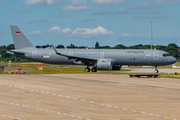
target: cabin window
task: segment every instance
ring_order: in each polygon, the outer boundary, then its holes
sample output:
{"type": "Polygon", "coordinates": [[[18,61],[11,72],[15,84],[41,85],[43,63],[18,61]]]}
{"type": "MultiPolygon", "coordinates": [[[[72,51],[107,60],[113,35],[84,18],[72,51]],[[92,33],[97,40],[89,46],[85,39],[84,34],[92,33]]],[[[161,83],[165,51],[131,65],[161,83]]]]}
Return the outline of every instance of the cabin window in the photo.
{"type": "Polygon", "coordinates": [[[162,57],[172,56],[170,54],[166,53],[162,55],[164,56],[162,57]]]}

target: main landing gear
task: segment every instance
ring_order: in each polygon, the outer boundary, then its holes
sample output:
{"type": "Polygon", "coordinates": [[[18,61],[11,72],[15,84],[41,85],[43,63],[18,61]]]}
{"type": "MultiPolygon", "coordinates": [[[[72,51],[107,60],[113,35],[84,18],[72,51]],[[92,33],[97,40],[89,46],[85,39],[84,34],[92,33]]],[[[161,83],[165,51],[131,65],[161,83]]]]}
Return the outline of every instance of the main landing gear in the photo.
{"type": "Polygon", "coordinates": [[[92,68],[92,72],[97,72],[97,68],[92,68]]]}
{"type": "MultiPolygon", "coordinates": [[[[90,72],[90,68],[89,67],[85,68],[84,72],[85,71],[86,72],[90,72]]],[[[97,72],[97,68],[93,67],[95,68],[92,68],[92,72],[97,72]]]]}
{"type": "Polygon", "coordinates": [[[90,72],[90,68],[88,66],[86,69],[85,67],[85,72],[90,72]]]}
{"type": "Polygon", "coordinates": [[[159,69],[158,71],[157,66],[155,66],[155,71],[153,72],[158,73],[159,73],[159,69]]]}

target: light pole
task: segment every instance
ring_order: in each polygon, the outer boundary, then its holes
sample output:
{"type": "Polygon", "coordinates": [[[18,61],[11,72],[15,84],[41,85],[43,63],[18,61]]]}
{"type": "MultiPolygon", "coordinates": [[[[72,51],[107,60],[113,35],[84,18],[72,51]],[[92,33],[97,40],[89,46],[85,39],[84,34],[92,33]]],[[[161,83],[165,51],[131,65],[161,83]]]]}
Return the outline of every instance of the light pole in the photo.
{"type": "Polygon", "coordinates": [[[153,41],[153,34],[152,31],[153,33],[152,29],[152,25],[153,21],[149,21],[151,22],[151,50],[154,48],[152,47],[153,41]]]}

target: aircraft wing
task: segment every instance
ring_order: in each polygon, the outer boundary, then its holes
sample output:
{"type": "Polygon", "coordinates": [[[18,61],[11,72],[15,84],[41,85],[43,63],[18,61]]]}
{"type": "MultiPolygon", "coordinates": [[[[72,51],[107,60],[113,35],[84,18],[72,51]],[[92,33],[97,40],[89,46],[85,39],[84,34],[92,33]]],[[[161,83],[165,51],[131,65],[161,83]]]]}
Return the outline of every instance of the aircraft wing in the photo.
{"type": "Polygon", "coordinates": [[[76,59],[75,62],[76,62],[80,61],[86,65],[93,65],[99,60],[95,59],[94,59],[86,57],[82,57],[70,55],[67,55],[60,53],[54,45],[52,45],[55,52],[57,54],[61,56],[64,56],[68,58],[69,59],[76,59]]]}

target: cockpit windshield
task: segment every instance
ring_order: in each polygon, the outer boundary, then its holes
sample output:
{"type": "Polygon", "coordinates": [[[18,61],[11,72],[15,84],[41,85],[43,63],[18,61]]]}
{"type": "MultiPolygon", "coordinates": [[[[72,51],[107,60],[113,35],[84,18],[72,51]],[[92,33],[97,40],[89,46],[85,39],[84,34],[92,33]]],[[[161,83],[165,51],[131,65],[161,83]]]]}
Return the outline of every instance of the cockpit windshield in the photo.
{"type": "Polygon", "coordinates": [[[166,53],[162,55],[164,56],[162,57],[172,56],[170,54],[166,53]]]}

